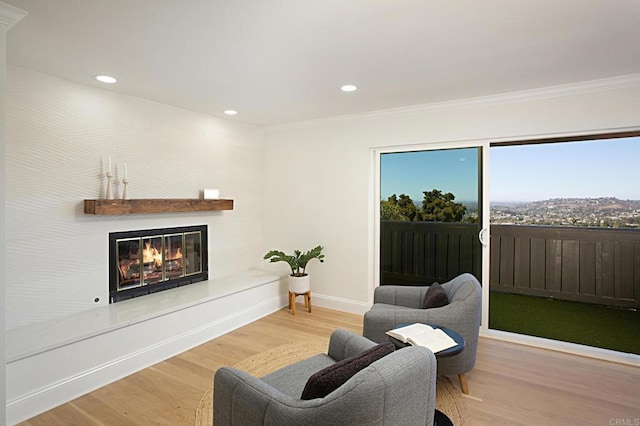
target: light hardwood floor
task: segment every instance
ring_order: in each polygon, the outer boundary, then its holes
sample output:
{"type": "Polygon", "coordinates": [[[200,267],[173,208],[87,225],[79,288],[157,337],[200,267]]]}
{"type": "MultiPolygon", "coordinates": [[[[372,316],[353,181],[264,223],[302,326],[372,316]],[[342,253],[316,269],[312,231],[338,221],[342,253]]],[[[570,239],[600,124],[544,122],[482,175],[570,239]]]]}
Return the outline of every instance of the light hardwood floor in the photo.
{"type": "MultiPolygon", "coordinates": [[[[476,367],[467,374],[471,395],[465,399],[473,425],[587,425],[618,426],[640,425],[640,368],[628,366],[488,339],[481,337],[476,367]]],[[[343,328],[362,333],[362,316],[355,315],[314,307],[312,315],[300,308],[294,317],[285,309],[113,383],[26,421],[23,425],[192,425],[200,398],[210,385],[215,371],[221,366],[234,364],[250,356],[284,344],[326,337],[336,328],[343,328]]]]}

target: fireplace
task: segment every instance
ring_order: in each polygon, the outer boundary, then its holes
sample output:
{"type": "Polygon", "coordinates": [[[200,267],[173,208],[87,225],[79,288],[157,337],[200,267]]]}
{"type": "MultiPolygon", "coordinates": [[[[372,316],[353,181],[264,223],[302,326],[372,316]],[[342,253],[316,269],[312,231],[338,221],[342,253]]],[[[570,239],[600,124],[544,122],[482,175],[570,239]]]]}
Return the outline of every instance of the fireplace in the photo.
{"type": "Polygon", "coordinates": [[[110,303],[116,302],[164,290],[194,283],[208,279],[207,236],[207,225],[109,233],[109,269],[110,303]]]}

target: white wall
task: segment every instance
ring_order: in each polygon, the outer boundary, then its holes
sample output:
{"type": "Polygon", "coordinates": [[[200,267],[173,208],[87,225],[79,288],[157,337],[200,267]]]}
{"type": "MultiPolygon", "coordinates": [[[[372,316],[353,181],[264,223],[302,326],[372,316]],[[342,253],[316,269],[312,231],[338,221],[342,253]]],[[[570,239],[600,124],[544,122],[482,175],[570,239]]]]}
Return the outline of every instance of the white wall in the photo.
{"type": "Polygon", "coordinates": [[[25,16],[26,12],[0,1],[0,166],[0,281],[0,367],[0,411],[0,423],[4,424],[6,419],[6,398],[5,339],[6,277],[6,252],[5,248],[6,228],[5,201],[6,165],[5,118],[6,78],[6,33],[9,28],[25,16]]]}
{"type": "Polygon", "coordinates": [[[262,216],[263,132],[261,128],[212,117],[86,85],[81,85],[9,65],[7,77],[6,210],[7,302],[7,327],[12,328],[64,316],[108,304],[108,232],[203,224],[209,225],[209,265],[211,278],[226,276],[260,264],[263,247],[262,216]],[[129,198],[198,198],[203,188],[220,188],[222,197],[235,199],[235,210],[222,212],[95,216],[83,214],[83,199],[102,198],[105,194],[105,162],[110,155],[119,184],[114,192],[118,195],[122,192],[123,163],[128,163],[129,198]]]}
{"type": "Polygon", "coordinates": [[[315,304],[361,312],[371,303],[373,267],[373,225],[370,218],[373,204],[371,148],[467,140],[516,139],[551,134],[592,132],[640,125],[640,74],[627,77],[478,99],[346,117],[272,128],[267,132],[265,150],[265,175],[269,177],[265,184],[265,223],[270,224],[265,230],[266,246],[287,249],[296,247],[305,248],[318,244],[326,245],[326,262],[320,266],[312,265],[315,304]]]}
{"type": "Polygon", "coordinates": [[[0,159],[6,148],[6,189],[2,195],[6,261],[2,266],[6,289],[7,360],[6,377],[7,422],[16,423],[277,310],[285,304],[284,285],[276,276],[242,272],[263,264],[263,183],[264,129],[209,116],[87,85],[81,85],[10,65],[7,70],[6,135],[0,159]],[[108,306],[108,232],[192,225],[205,224],[209,227],[209,281],[108,306]],[[220,188],[222,197],[234,199],[234,211],[97,216],[83,214],[83,200],[105,197],[105,166],[110,155],[119,185],[114,189],[117,196],[122,194],[123,163],[128,163],[129,198],[199,198],[202,188],[220,188]]]}
{"type": "Polygon", "coordinates": [[[0,419],[4,420],[7,417],[5,412],[6,392],[5,351],[5,333],[6,287],[5,282],[6,278],[5,234],[5,203],[4,199],[5,191],[5,140],[5,116],[4,112],[5,94],[5,73],[6,65],[5,61],[6,45],[6,29],[3,25],[0,29],[0,164],[2,164],[2,170],[0,170],[0,308],[0,365],[2,365],[0,376],[0,419]]]}

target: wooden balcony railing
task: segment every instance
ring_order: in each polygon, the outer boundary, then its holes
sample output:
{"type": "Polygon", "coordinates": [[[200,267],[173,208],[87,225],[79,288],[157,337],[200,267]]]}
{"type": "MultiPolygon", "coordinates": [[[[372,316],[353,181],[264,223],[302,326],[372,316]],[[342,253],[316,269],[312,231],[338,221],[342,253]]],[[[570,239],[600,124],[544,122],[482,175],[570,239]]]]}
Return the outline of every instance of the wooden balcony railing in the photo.
{"type": "Polygon", "coordinates": [[[380,236],[381,264],[381,284],[423,285],[438,282],[443,283],[464,272],[473,273],[480,281],[481,277],[481,253],[478,235],[480,228],[479,224],[428,222],[382,221],[380,236]]]}
{"type": "Polygon", "coordinates": [[[490,290],[528,295],[541,296],[610,306],[640,308],[640,230],[625,229],[505,225],[491,225],[490,266],[490,290]]]}
{"type": "MultiPolygon", "coordinates": [[[[490,290],[628,308],[640,308],[640,230],[512,225],[492,225],[490,249],[490,290]]],[[[381,258],[381,284],[396,284],[413,285],[447,281],[464,272],[469,272],[481,279],[481,248],[478,238],[479,224],[419,222],[382,221],[380,242],[381,258]]]]}

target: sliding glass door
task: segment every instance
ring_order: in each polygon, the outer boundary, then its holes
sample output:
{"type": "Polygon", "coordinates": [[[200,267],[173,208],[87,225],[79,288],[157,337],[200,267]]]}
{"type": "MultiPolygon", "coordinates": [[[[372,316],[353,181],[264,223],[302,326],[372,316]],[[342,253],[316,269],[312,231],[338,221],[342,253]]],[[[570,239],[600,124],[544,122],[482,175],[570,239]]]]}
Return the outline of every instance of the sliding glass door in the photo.
{"type": "Polygon", "coordinates": [[[636,180],[640,145],[640,133],[631,135],[608,135],[578,139],[497,144],[491,146],[491,258],[490,262],[489,325],[492,329],[585,345],[627,353],[640,354],[640,188],[636,180]]]}
{"type": "Polygon", "coordinates": [[[380,153],[379,160],[379,281],[380,285],[398,284],[403,285],[422,285],[437,282],[443,283],[464,272],[470,272],[482,282],[482,245],[479,238],[482,228],[482,147],[466,147],[460,148],[380,153]]]}
{"type": "Polygon", "coordinates": [[[376,285],[421,285],[447,281],[464,272],[473,273],[483,285],[483,329],[522,334],[640,355],[640,262],[640,193],[634,179],[640,147],[640,131],[626,133],[512,142],[481,142],[476,145],[441,145],[434,149],[389,149],[376,152],[376,175],[375,196],[377,200],[374,256],[376,285]]]}

